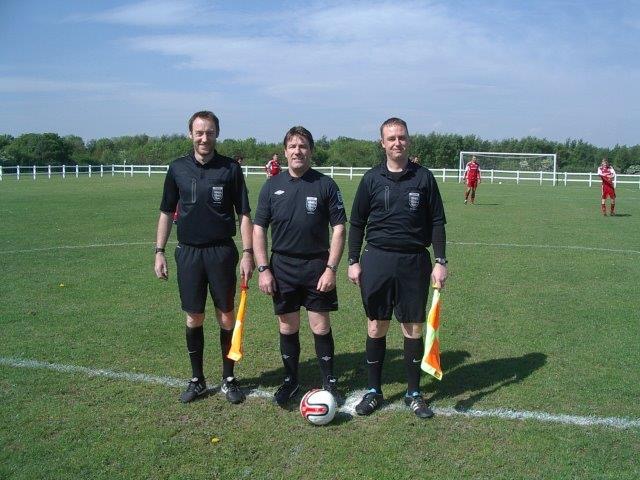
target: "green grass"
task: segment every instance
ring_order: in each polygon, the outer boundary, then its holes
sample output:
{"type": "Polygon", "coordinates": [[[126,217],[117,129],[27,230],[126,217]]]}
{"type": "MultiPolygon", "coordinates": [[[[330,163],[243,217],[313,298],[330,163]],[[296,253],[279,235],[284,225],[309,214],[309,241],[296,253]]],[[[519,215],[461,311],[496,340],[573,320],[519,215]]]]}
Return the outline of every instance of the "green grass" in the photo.
{"type": "MultiPolygon", "coordinates": [[[[178,388],[53,371],[0,366],[0,478],[220,478],[391,479],[420,478],[639,478],[640,430],[541,422],[440,415],[428,422],[419,421],[406,410],[383,411],[366,418],[340,416],[329,426],[318,428],[305,423],[294,408],[283,411],[264,398],[251,397],[242,405],[230,406],[219,393],[189,405],[177,403],[178,388]]],[[[640,282],[640,191],[636,188],[618,188],[618,218],[599,215],[599,188],[481,184],[476,206],[462,205],[462,186],[440,182],[446,208],[450,278],[443,295],[441,338],[445,376],[441,383],[424,376],[422,385],[437,407],[485,410],[500,409],[640,420],[638,289],[640,282]]],[[[0,333],[0,356],[110,370],[187,379],[190,373],[184,342],[184,324],[175,281],[175,265],[170,255],[170,281],[161,283],[153,275],[153,247],[163,178],[130,177],[0,181],[0,333]],[[29,251],[53,246],[129,245],[29,251]]],[[[269,299],[251,282],[244,358],[236,370],[244,386],[272,392],[282,377],[276,324],[269,299]]],[[[338,285],[341,308],[332,318],[341,385],[347,393],[366,386],[363,351],[366,325],[357,289],[348,283],[343,260],[338,285]]],[[[384,376],[385,398],[397,403],[405,389],[399,328],[390,330],[384,376]]],[[[319,384],[311,336],[306,324],[302,330],[302,377],[305,389],[319,384]]],[[[206,372],[214,382],[221,362],[211,310],[206,331],[206,372]]],[[[339,180],[348,207],[358,181],[339,180]]],[[[249,179],[252,206],[263,180],[260,175],[249,179]]]]}

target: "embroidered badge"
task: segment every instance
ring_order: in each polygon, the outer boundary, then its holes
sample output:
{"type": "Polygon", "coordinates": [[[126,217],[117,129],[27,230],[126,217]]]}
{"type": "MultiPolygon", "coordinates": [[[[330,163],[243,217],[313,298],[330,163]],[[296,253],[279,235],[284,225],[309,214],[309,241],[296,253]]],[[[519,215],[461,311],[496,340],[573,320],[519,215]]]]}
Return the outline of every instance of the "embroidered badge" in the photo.
{"type": "Polygon", "coordinates": [[[317,208],[317,197],[306,197],[306,208],[307,214],[314,214],[317,208]]]}
{"type": "Polygon", "coordinates": [[[420,193],[416,192],[409,192],[408,194],[408,198],[410,211],[416,211],[418,208],[420,201],[420,193]]]}
{"type": "Polygon", "coordinates": [[[217,204],[221,204],[223,200],[223,191],[224,187],[220,186],[212,186],[211,194],[213,202],[217,204]]]}

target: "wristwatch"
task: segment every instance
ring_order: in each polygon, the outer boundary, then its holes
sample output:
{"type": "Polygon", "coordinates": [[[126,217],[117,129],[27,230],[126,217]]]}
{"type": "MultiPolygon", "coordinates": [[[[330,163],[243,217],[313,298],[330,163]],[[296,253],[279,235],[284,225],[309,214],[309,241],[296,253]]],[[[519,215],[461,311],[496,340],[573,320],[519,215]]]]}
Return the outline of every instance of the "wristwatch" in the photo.
{"type": "Polygon", "coordinates": [[[270,266],[268,265],[261,265],[257,267],[258,272],[261,273],[265,271],[266,270],[270,270],[270,266]]]}
{"type": "Polygon", "coordinates": [[[445,258],[438,257],[434,259],[435,263],[439,264],[443,266],[446,266],[448,263],[447,259],[445,258]]]}
{"type": "Polygon", "coordinates": [[[165,251],[165,248],[156,247],[155,249],[155,253],[157,254],[159,253],[163,253],[164,255],[165,251]]]}
{"type": "Polygon", "coordinates": [[[338,266],[336,265],[327,264],[326,267],[327,268],[331,270],[335,273],[337,273],[338,269],[338,266]]]}
{"type": "Polygon", "coordinates": [[[359,263],[359,258],[355,257],[355,258],[353,257],[348,259],[348,264],[349,266],[353,265],[357,263],[359,263]]]}
{"type": "Polygon", "coordinates": [[[242,250],[244,254],[245,253],[248,253],[252,255],[254,254],[254,252],[253,248],[249,247],[251,248],[246,248],[242,250]]]}

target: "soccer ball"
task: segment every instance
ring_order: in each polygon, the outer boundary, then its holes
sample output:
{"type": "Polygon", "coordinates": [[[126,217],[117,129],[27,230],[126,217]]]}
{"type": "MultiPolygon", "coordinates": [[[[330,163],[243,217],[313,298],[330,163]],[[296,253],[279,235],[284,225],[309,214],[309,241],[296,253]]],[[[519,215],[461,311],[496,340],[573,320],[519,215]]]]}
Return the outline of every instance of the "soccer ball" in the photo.
{"type": "Polygon", "coordinates": [[[337,405],[334,396],[326,390],[318,389],[312,389],[305,394],[302,399],[300,405],[300,412],[303,417],[311,423],[315,425],[324,425],[330,423],[335,416],[337,409],[337,405]]]}

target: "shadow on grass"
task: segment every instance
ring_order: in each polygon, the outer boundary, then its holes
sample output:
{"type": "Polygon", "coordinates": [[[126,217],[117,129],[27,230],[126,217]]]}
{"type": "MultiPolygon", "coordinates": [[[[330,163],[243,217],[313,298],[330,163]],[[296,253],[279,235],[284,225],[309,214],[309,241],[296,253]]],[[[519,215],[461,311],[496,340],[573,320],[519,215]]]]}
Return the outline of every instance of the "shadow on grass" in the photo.
{"type": "MultiPolygon", "coordinates": [[[[471,394],[466,398],[458,401],[454,407],[459,410],[468,410],[478,401],[502,388],[519,383],[537,370],[541,368],[546,364],[547,357],[544,353],[535,352],[526,354],[520,357],[511,357],[495,359],[465,365],[452,369],[447,368],[441,382],[432,382],[425,391],[434,393],[430,400],[433,401],[455,397],[466,394],[471,394]]],[[[442,360],[443,365],[447,367],[446,363],[442,360]]]]}
{"type": "Polygon", "coordinates": [[[620,217],[630,217],[633,215],[629,214],[625,214],[616,213],[614,216],[613,214],[613,218],[620,217]]]}
{"type": "MultiPolygon", "coordinates": [[[[334,358],[334,370],[338,379],[339,389],[344,395],[354,390],[367,388],[367,371],[365,363],[365,353],[362,351],[357,353],[337,354],[334,358]]],[[[404,383],[406,379],[406,374],[403,356],[403,350],[388,348],[385,356],[382,379],[383,383],[383,390],[386,383],[390,381],[404,383]]],[[[296,397],[301,397],[303,393],[312,388],[321,388],[322,380],[319,366],[315,357],[301,362],[299,368],[299,380],[301,387],[296,397]]],[[[275,369],[266,371],[257,377],[240,379],[243,387],[252,388],[272,387],[274,389],[281,384],[285,375],[284,368],[280,365],[275,369]]],[[[467,351],[446,351],[441,354],[441,362],[447,370],[456,368],[471,356],[467,351]]],[[[427,377],[423,375],[423,383],[427,377]]],[[[389,400],[395,398],[390,396],[389,400]]]]}
{"type": "MultiPolygon", "coordinates": [[[[519,357],[510,357],[465,364],[471,355],[467,350],[441,352],[441,363],[444,369],[443,381],[432,380],[426,375],[422,376],[423,391],[430,402],[467,395],[467,397],[457,402],[455,408],[459,410],[468,410],[477,402],[502,388],[519,383],[547,363],[547,355],[537,352],[529,353],[519,357]]],[[[336,374],[339,380],[339,389],[343,395],[352,391],[367,388],[367,374],[364,351],[355,353],[337,354],[334,359],[336,374]]],[[[300,391],[284,409],[293,410],[298,408],[297,404],[304,393],[312,388],[320,388],[322,384],[320,371],[316,358],[310,358],[300,363],[299,370],[300,391]]],[[[393,382],[405,383],[406,375],[402,349],[387,349],[383,371],[383,391],[386,383],[393,382]]],[[[281,365],[276,368],[264,372],[257,377],[241,379],[243,387],[254,388],[273,387],[273,390],[280,385],[285,375],[284,369],[281,365]]],[[[385,402],[393,402],[402,398],[405,392],[386,397],[385,402]]]]}

